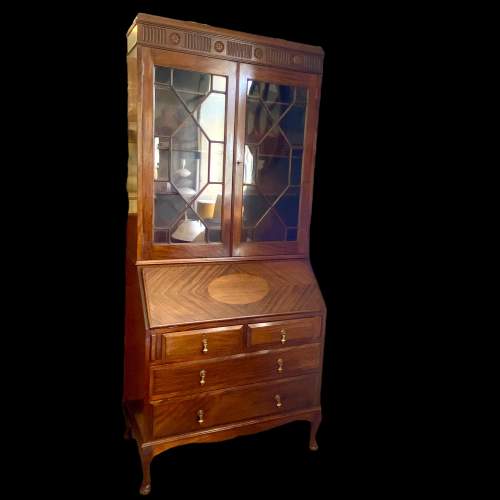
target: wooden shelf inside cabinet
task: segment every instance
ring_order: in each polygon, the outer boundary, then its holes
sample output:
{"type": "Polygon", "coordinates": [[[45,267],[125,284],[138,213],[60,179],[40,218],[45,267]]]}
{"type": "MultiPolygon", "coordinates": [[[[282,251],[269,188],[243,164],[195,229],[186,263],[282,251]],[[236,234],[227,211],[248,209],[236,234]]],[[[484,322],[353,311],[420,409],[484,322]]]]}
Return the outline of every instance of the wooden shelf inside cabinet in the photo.
{"type": "Polygon", "coordinates": [[[219,441],[272,428],[296,420],[310,421],[310,450],[317,450],[316,433],[321,421],[321,380],[327,311],[309,260],[308,250],[323,51],[317,47],[139,13],[127,34],[129,145],[129,212],[127,243],[124,387],[123,402],[128,435],[137,440],[143,471],[142,495],[151,491],[150,463],[154,456],[173,447],[189,443],[219,441]]]}

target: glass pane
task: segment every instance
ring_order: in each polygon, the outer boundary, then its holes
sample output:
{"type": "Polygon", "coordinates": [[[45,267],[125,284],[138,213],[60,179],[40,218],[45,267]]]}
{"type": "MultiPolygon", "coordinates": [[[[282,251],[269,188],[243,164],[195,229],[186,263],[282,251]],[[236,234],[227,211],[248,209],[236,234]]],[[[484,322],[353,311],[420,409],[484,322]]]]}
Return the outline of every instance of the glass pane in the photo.
{"type": "Polygon", "coordinates": [[[285,240],[285,227],[279,218],[274,212],[274,210],[270,210],[258,225],[254,232],[254,241],[281,241],[285,240]]]}
{"type": "Polygon", "coordinates": [[[243,191],[243,226],[254,226],[269,208],[270,205],[254,186],[244,186],[243,191]]]}
{"type": "Polygon", "coordinates": [[[173,85],[176,90],[191,92],[196,93],[207,94],[210,90],[210,75],[208,74],[176,69],[173,69],[173,85]]]}
{"type": "Polygon", "coordinates": [[[223,182],[224,162],[224,143],[216,143],[212,142],[210,146],[210,182],[223,182]]]}
{"type": "Polygon", "coordinates": [[[286,225],[286,226],[293,227],[298,225],[299,204],[300,192],[300,188],[296,187],[290,187],[280,199],[276,203],[275,207],[276,211],[286,225]]]}
{"type": "Polygon", "coordinates": [[[209,184],[203,191],[194,203],[196,211],[200,218],[207,228],[207,236],[209,242],[221,242],[222,195],[222,184],[209,184]]]}
{"type": "Polygon", "coordinates": [[[302,158],[302,150],[293,150],[292,155],[291,164],[290,185],[300,185],[301,180],[302,158]],[[296,156],[298,152],[301,156],[296,156]]]}
{"type": "Polygon", "coordinates": [[[258,143],[272,127],[273,123],[271,116],[262,102],[250,100],[247,100],[246,119],[246,143],[258,143]]]}
{"type": "Polygon", "coordinates": [[[297,228],[288,228],[287,231],[287,241],[296,241],[297,239],[297,228]]]}
{"type": "Polygon", "coordinates": [[[188,112],[187,111],[179,99],[174,93],[171,88],[155,88],[155,136],[170,136],[188,116],[188,112]]]}
{"type": "Polygon", "coordinates": [[[170,155],[170,139],[162,140],[161,141],[159,137],[155,137],[155,163],[154,180],[169,180],[170,174],[169,175],[170,155]]]}
{"type": "Polygon", "coordinates": [[[288,104],[276,103],[266,103],[266,106],[272,119],[273,123],[275,123],[279,121],[290,107],[290,105],[288,104]]]}
{"type": "Polygon", "coordinates": [[[190,112],[193,112],[200,104],[205,98],[205,95],[203,95],[188,93],[180,91],[177,91],[177,93],[188,108],[190,112]]]}
{"type": "Polygon", "coordinates": [[[193,119],[190,117],[172,138],[172,164],[171,169],[172,181],[182,196],[189,202],[195,197],[208,182],[208,166],[209,142],[193,119]]]}
{"type": "Polygon", "coordinates": [[[257,186],[259,190],[271,203],[275,201],[278,196],[287,188],[289,179],[289,158],[263,157],[265,158],[259,158],[259,168],[257,174],[257,186]]]}
{"type": "Polygon", "coordinates": [[[153,238],[156,243],[197,243],[220,242],[222,233],[221,229],[225,148],[225,126],[227,77],[183,70],[155,67],[154,111],[154,223],[153,238]]]}
{"type": "Polygon", "coordinates": [[[243,176],[242,241],[293,241],[297,240],[302,172],[302,163],[307,96],[306,88],[249,80],[247,86],[246,138],[243,176]]]}
{"type": "Polygon", "coordinates": [[[190,208],[188,208],[181,219],[177,223],[172,230],[171,239],[173,243],[204,243],[206,240],[206,228],[205,226],[195,212],[190,208]]]}
{"type": "Polygon", "coordinates": [[[290,149],[288,142],[284,135],[281,131],[279,127],[275,127],[266,137],[261,143],[259,149],[259,154],[264,155],[283,156],[288,158],[290,149]]]}
{"type": "Polygon", "coordinates": [[[155,82],[161,83],[169,85],[171,84],[171,69],[169,68],[155,66],[155,82]]]}
{"type": "Polygon", "coordinates": [[[200,151],[202,140],[205,137],[201,130],[193,119],[190,116],[175,133],[172,138],[172,150],[193,151],[200,151]]]}
{"type": "Polygon", "coordinates": [[[294,93],[294,87],[289,86],[285,85],[279,85],[270,83],[266,83],[262,85],[262,90],[261,97],[263,101],[273,103],[277,102],[284,103],[290,103],[293,101],[294,93]]]}
{"type": "Polygon", "coordinates": [[[154,215],[155,228],[170,228],[176,221],[186,206],[184,199],[179,194],[175,193],[175,194],[155,194],[154,215]]]}
{"type": "Polygon", "coordinates": [[[256,180],[257,158],[257,149],[251,146],[245,145],[244,170],[244,184],[255,184],[256,180]]]}
{"type": "Polygon", "coordinates": [[[298,103],[304,103],[304,105],[307,101],[307,89],[305,88],[297,87],[296,90],[296,95],[295,102],[298,103]]]}
{"type": "Polygon", "coordinates": [[[206,223],[220,224],[221,220],[222,202],[222,184],[208,184],[194,203],[195,210],[202,220],[206,223]]]}
{"type": "Polygon", "coordinates": [[[302,145],[304,137],[305,113],[305,107],[301,105],[294,105],[284,116],[280,122],[280,126],[283,131],[292,145],[302,145]]]}
{"type": "Polygon", "coordinates": [[[216,91],[225,92],[226,92],[226,80],[227,80],[225,76],[219,76],[215,75],[211,78],[213,79],[212,84],[212,90],[216,91]]]}
{"type": "Polygon", "coordinates": [[[197,115],[198,121],[210,140],[215,141],[224,141],[225,109],[225,94],[211,93],[207,99],[203,102],[197,115]]]}

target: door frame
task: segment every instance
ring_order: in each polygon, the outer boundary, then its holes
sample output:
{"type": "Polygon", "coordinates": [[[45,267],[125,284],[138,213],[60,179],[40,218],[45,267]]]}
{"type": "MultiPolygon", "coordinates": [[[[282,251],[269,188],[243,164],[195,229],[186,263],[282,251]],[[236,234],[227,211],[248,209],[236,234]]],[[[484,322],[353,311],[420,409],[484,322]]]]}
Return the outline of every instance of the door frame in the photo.
{"type": "Polygon", "coordinates": [[[140,47],[140,67],[138,101],[138,135],[141,139],[138,154],[138,235],[141,239],[138,244],[138,260],[155,260],[206,257],[225,257],[231,255],[232,188],[234,132],[237,74],[237,63],[230,61],[183,53],[144,47],[140,47]],[[226,76],[227,80],[226,99],[225,150],[223,184],[223,195],[221,221],[221,243],[177,243],[159,244],[153,242],[154,190],[154,133],[153,126],[154,114],[153,90],[155,65],[226,76]]]}
{"type": "Polygon", "coordinates": [[[238,257],[276,255],[287,255],[308,256],[309,252],[309,231],[311,216],[315,157],[320,94],[321,86],[321,75],[240,63],[237,94],[237,112],[235,136],[235,168],[233,178],[233,214],[232,255],[238,257]],[[297,241],[286,241],[242,242],[241,237],[243,192],[244,155],[246,120],[246,100],[247,82],[250,79],[285,85],[290,85],[308,88],[308,98],[305,123],[303,156],[298,227],[297,241]]]}

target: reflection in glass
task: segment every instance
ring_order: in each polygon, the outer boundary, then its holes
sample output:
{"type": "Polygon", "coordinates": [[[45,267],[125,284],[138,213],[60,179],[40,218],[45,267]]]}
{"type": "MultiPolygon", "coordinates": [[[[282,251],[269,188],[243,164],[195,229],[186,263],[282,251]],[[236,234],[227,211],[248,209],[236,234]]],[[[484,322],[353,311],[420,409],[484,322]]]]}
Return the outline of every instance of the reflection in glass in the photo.
{"type": "Polygon", "coordinates": [[[157,88],[155,91],[155,136],[170,136],[189,115],[187,111],[179,99],[171,88],[157,88]]]}
{"type": "Polygon", "coordinates": [[[257,156],[256,149],[249,146],[245,144],[244,163],[244,175],[243,184],[255,184],[256,160],[257,156]]]}
{"type": "Polygon", "coordinates": [[[246,110],[246,143],[257,143],[264,138],[267,132],[271,129],[273,122],[271,116],[262,102],[256,101],[248,100],[246,110]]]}
{"type": "Polygon", "coordinates": [[[193,112],[200,104],[205,98],[205,95],[193,94],[180,91],[177,91],[177,94],[188,108],[190,112],[193,112]]]}
{"type": "Polygon", "coordinates": [[[298,225],[299,202],[300,196],[300,187],[289,187],[283,196],[275,203],[275,208],[282,221],[289,227],[293,227],[298,225]]]}
{"type": "Polygon", "coordinates": [[[272,208],[265,216],[255,229],[254,233],[254,237],[255,241],[283,241],[285,238],[286,229],[279,217],[276,214],[272,208]]]}
{"type": "Polygon", "coordinates": [[[224,141],[225,108],[225,94],[211,93],[207,99],[202,103],[199,114],[199,123],[211,141],[224,141]]]}
{"type": "Polygon", "coordinates": [[[221,232],[225,138],[225,106],[227,78],[203,73],[159,67],[155,67],[154,103],[154,228],[153,235],[155,243],[204,243],[221,241],[221,232]]]}
{"type": "Polygon", "coordinates": [[[223,182],[224,162],[224,144],[212,142],[210,152],[210,182],[223,182]]]}
{"type": "Polygon", "coordinates": [[[305,113],[305,107],[302,105],[293,105],[290,109],[284,116],[280,122],[280,126],[283,131],[292,145],[302,145],[304,137],[305,113]]]}
{"type": "Polygon", "coordinates": [[[197,214],[189,207],[184,213],[183,217],[174,225],[171,236],[172,242],[185,243],[201,243],[205,242],[206,230],[205,226],[197,214]]]}
{"type": "Polygon", "coordinates": [[[265,213],[269,209],[270,205],[260,193],[255,186],[243,186],[243,226],[255,226],[256,224],[265,213]]]}
{"type": "Polygon", "coordinates": [[[169,228],[178,218],[186,206],[184,199],[177,193],[175,191],[174,194],[161,195],[156,193],[155,198],[155,227],[162,228],[169,228]]]}
{"type": "Polygon", "coordinates": [[[248,80],[247,87],[246,120],[246,137],[243,178],[242,241],[296,241],[299,215],[305,121],[307,105],[307,88],[248,80]]]}
{"type": "Polygon", "coordinates": [[[212,90],[215,91],[222,92],[226,92],[226,82],[227,78],[225,76],[221,76],[213,75],[212,80],[212,90]]]}
{"type": "Polygon", "coordinates": [[[210,75],[196,72],[177,69],[173,69],[173,85],[176,90],[195,93],[207,94],[210,89],[210,75]]]}
{"type": "Polygon", "coordinates": [[[156,66],[155,69],[155,82],[158,83],[163,83],[167,85],[171,85],[171,69],[169,68],[162,67],[156,66]]]}
{"type": "Polygon", "coordinates": [[[261,193],[272,203],[288,186],[289,178],[289,159],[286,157],[282,158],[276,157],[266,157],[259,161],[261,162],[257,174],[257,184],[261,193]]]}

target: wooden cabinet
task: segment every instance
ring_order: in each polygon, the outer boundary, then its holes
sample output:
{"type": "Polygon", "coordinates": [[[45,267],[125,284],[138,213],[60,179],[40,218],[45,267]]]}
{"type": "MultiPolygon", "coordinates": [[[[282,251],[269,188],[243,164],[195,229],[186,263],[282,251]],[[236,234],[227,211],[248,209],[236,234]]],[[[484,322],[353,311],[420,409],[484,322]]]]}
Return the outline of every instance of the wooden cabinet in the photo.
{"type": "Polygon", "coordinates": [[[192,23],[139,14],[127,34],[129,151],[127,256],[124,406],[128,432],[138,443],[143,469],[142,494],[150,492],[150,462],[156,454],[181,444],[222,440],[274,427],[295,420],[311,421],[310,448],[317,449],[315,437],[321,418],[320,395],[326,309],[309,261],[309,230],[323,54],[321,48],[192,23]]]}

